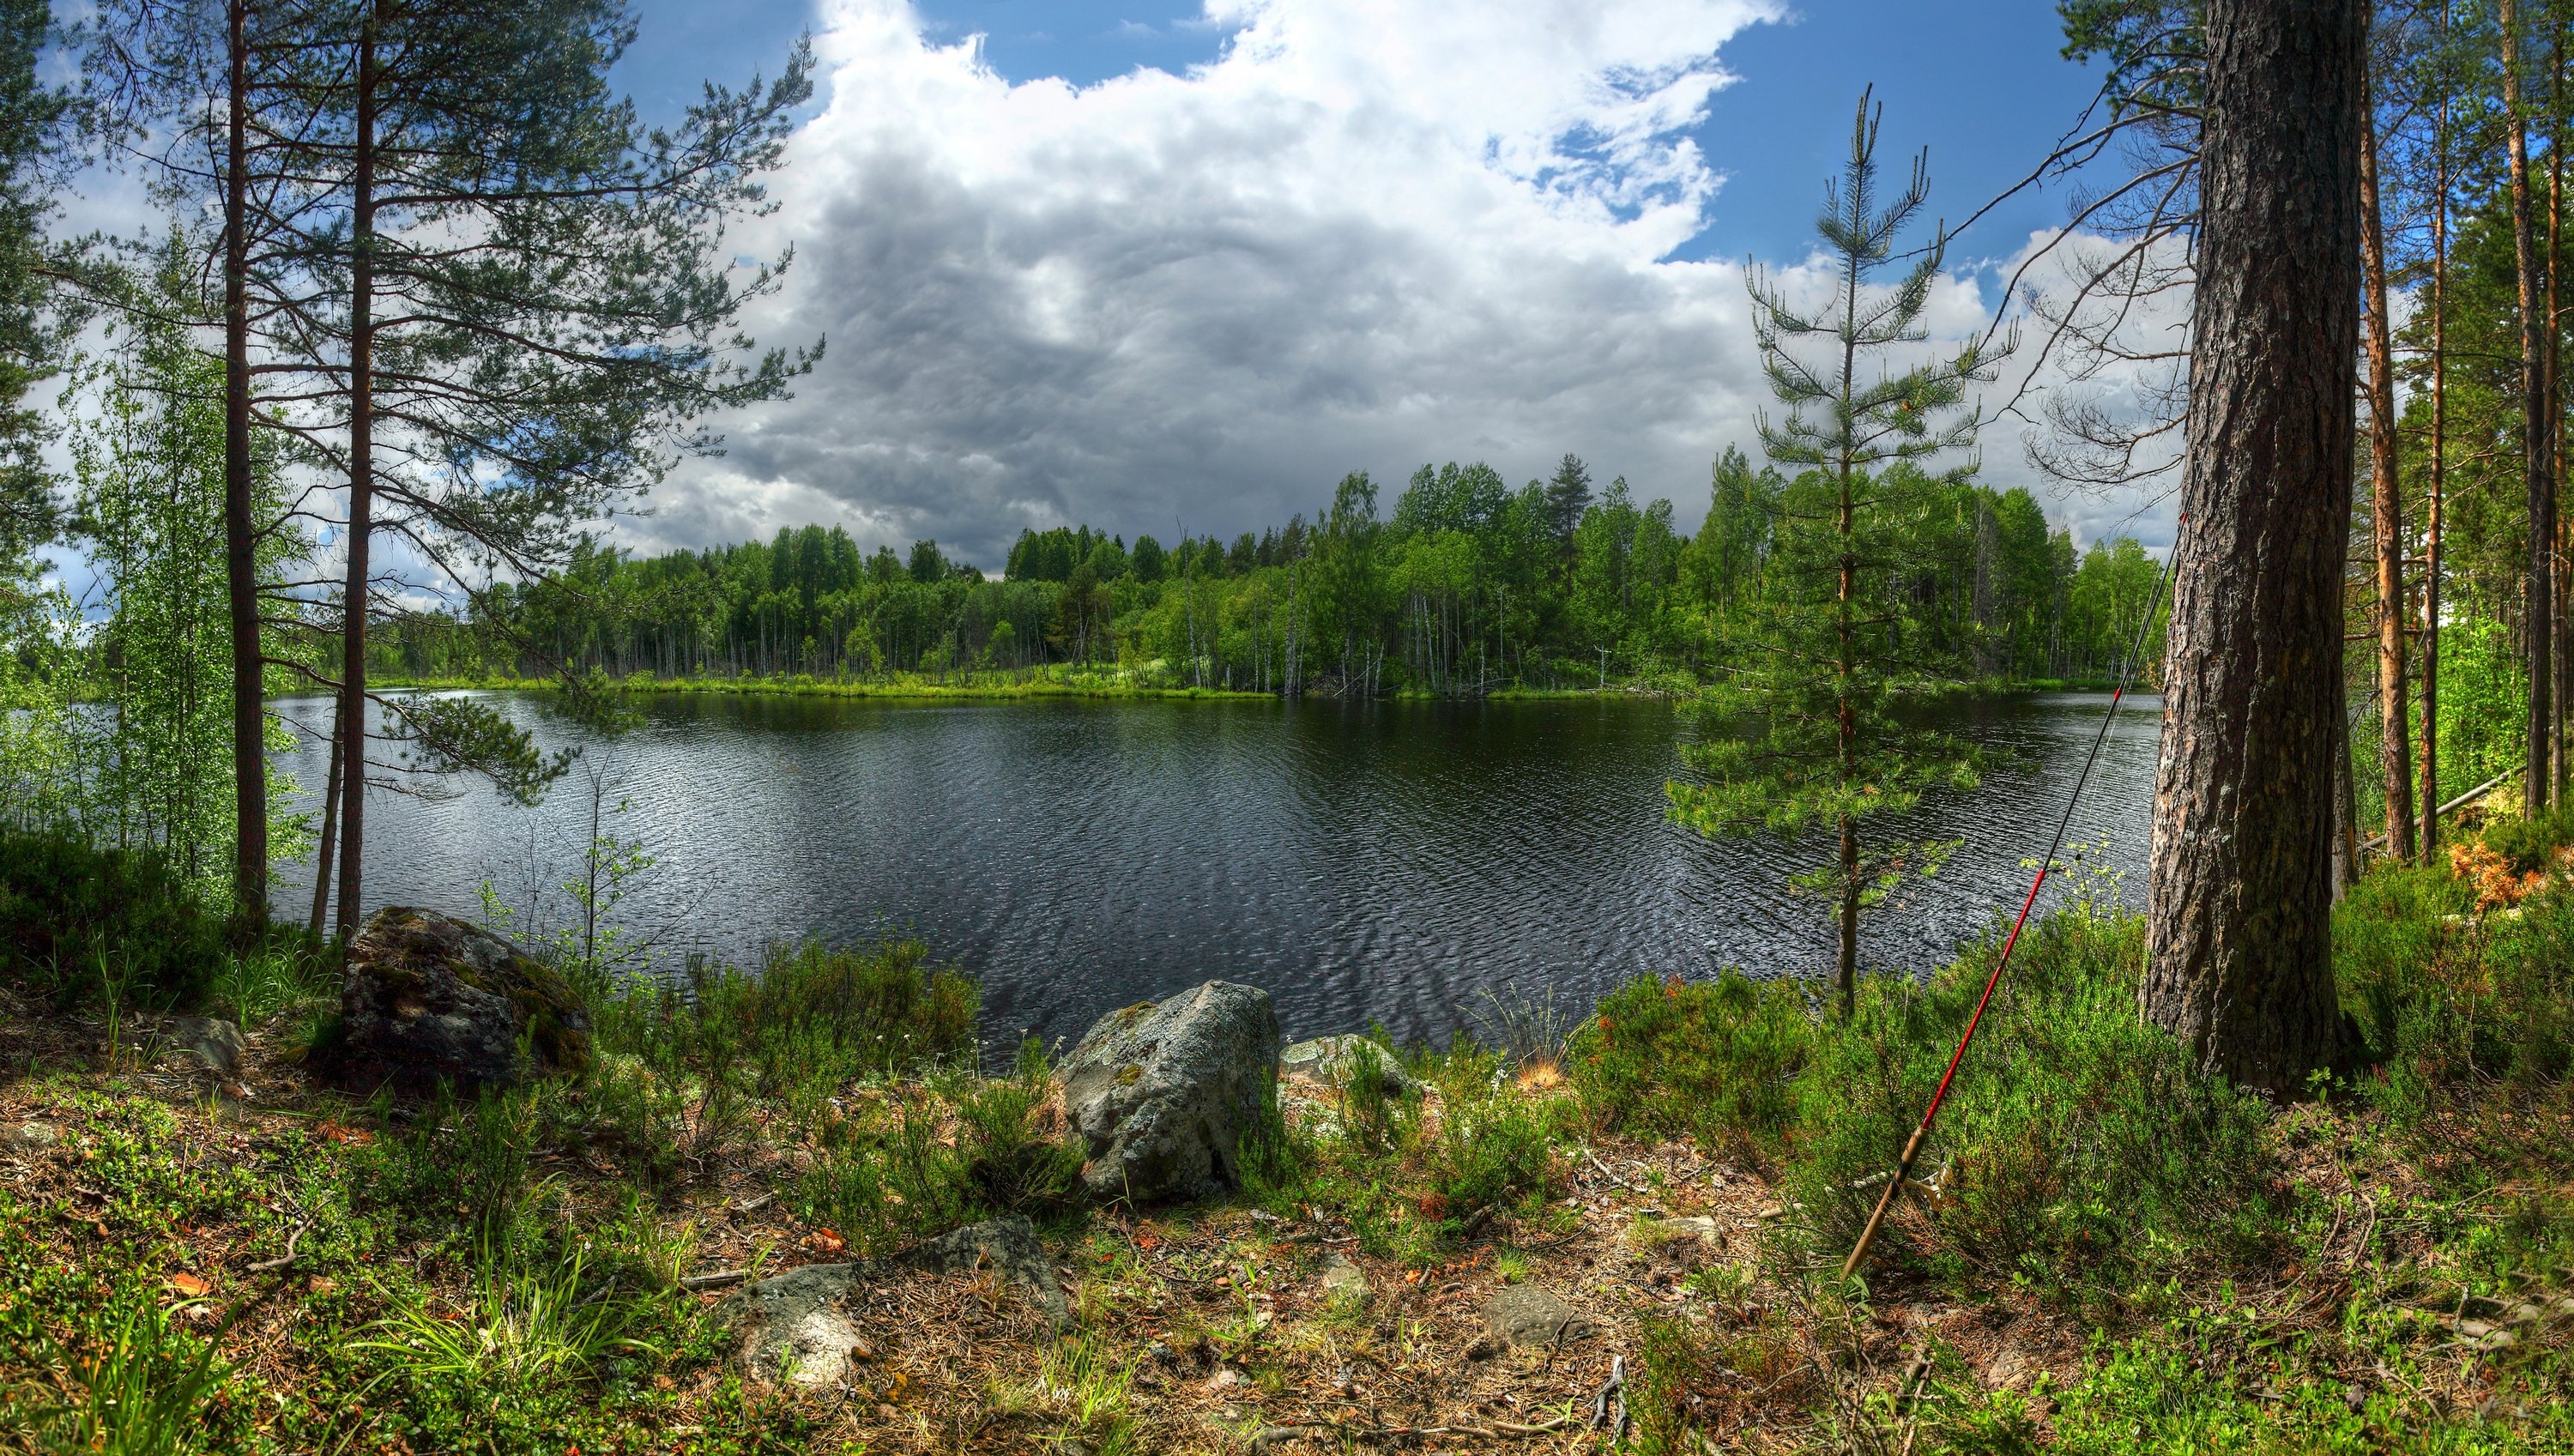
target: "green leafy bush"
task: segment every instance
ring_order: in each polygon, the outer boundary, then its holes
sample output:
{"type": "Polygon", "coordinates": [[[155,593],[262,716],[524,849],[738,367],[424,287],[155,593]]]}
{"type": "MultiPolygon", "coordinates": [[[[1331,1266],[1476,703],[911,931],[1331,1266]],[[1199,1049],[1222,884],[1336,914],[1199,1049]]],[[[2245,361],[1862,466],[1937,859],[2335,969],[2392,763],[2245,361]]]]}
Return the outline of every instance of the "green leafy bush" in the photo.
{"type": "MultiPolygon", "coordinates": [[[[1878,1246],[1897,1257],[1916,1256],[1950,1278],[2023,1279],[2041,1288],[2098,1277],[2111,1281],[2184,1257],[2248,1258],[2272,1224],[2265,1102],[2191,1068],[2183,1047],[2135,1013],[2144,924],[2136,915],[2076,907],[2049,917],[2029,932],[1957,1078],[1915,1175],[1938,1183],[1938,1196],[1914,1201],[1919,1216],[1890,1222],[1878,1246]]],[[[1788,1183],[1816,1240],[1838,1250],[1856,1238],[1937,1083],[1999,947],[1989,942],[1926,984],[1877,979],[1853,1021],[1830,1028],[1799,1090],[1803,1104],[1788,1183]]]]}
{"type": "Polygon", "coordinates": [[[1756,982],[1733,969],[1710,981],[1641,977],[1609,995],[1568,1040],[1565,1068],[1588,1118],[1603,1129],[1693,1137],[1748,1152],[1774,1139],[1796,1116],[1795,1078],[1811,1061],[1818,1032],[1801,986],[1789,981],[1756,982]]]}
{"type": "Polygon", "coordinates": [[[0,965],[66,1005],[88,1001],[108,991],[99,972],[106,965],[118,999],[165,1008],[191,1007],[203,1001],[226,956],[225,926],[199,904],[186,879],[156,850],[99,848],[64,833],[0,831],[0,965]]]}
{"type": "Polygon", "coordinates": [[[2481,1087],[2500,1084],[2522,1095],[2560,1095],[2574,1063],[2574,890],[2552,885],[2531,894],[2516,907],[2476,915],[2472,886],[2442,870],[2388,866],[2369,874],[2335,910],[2334,934],[2341,995],[2365,1039],[2371,1071],[2362,1084],[2367,1096],[2408,1124],[2481,1087]]]}
{"type": "MultiPolygon", "coordinates": [[[[2135,1014],[2144,929],[2140,918],[2087,898],[2031,926],[1916,1170],[1938,1187],[1880,1234],[1883,1254],[1963,1281],[2108,1282],[2188,1252],[2247,1255],[2272,1223],[2262,1101],[2191,1069],[2181,1047],[2135,1014]]],[[[1708,982],[1639,979],[1610,996],[1570,1045],[1568,1069],[1587,1114],[1601,1126],[1683,1135],[1760,1154],[1775,1165],[1797,1211],[1793,1234],[1823,1249],[1843,1250],[1856,1238],[1939,1079],[2000,947],[1997,933],[1925,982],[1885,975],[1868,978],[1848,1019],[1814,1010],[1796,983],[1755,983],[1734,971],[1708,982]]]]}

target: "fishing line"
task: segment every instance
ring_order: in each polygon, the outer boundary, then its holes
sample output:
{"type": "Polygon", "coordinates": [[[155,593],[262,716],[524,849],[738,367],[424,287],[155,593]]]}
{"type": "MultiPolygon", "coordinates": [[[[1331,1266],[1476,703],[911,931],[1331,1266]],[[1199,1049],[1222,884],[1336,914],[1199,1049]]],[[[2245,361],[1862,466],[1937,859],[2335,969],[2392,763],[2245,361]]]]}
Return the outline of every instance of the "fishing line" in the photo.
{"type": "Polygon", "coordinates": [[[1910,1174],[2005,970],[2037,896],[2063,842],[2081,794],[2092,771],[2127,687],[2139,663],[2146,636],[2176,570],[2178,551],[2176,535],[2173,549],[2138,626],[2136,636],[2121,667],[2113,694],[2068,799],[2046,854],[2038,860],[2036,873],[1971,1016],[1922,1118],[1903,1151],[1898,1165],[1841,1272],[1847,1280],[1861,1263],[1910,1174]]]}

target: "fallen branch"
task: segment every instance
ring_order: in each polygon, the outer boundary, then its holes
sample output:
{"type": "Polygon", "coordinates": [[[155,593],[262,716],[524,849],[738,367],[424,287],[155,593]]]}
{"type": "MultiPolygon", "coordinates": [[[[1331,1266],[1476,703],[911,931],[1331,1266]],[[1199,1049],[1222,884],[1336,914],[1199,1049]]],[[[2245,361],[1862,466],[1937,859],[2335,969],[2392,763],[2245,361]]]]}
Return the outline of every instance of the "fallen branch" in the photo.
{"type": "Polygon", "coordinates": [[[252,1263],[247,1266],[248,1273],[266,1273],[286,1268],[294,1261],[302,1233],[310,1226],[306,1223],[298,1223],[290,1233],[285,1252],[277,1258],[252,1263]]]}
{"type": "Polygon", "coordinates": [[[751,1271],[746,1268],[736,1268],[683,1277],[679,1282],[681,1289],[691,1291],[725,1287],[745,1281],[750,1277],[751,1271]]]}
{"type": "Polygon", "coordinates": [[[1640,1192],[1644,1190],[1622,1178],[1608,1167],[1589,1146],[1585,1145],[1582,1149],[1584,1156],[1600,1173],[1618,1186],[1628,1190],[1640,1192]]]}
{"type": "Polygon", "coordinates": [[[1613,1441],[1624,1439],[1628,1424],[1628,1411],[1624,1388],[1625,1383],[1623,1354],[1613,1358],[1612,1371],[1607,1381],[1594,1396],[1592,1416],[1588,1424],[1593,1429],[1607,1428],[1613,1441]],[[1611,1412],[1614,1398],[1614,1418],[1611,1412]]]}
{"type": "MultiPolygon", "coordinates": [[[[2492,778],[2441,804],[2434,811],[2434,816],[2445,815],[2501,785],[2521,770],[2515,768],[2492,778]]],[[[2378,848],[2386,843],[2386,834],[2382,832],[2360,843],[2362,852],[2378,848]]]]}

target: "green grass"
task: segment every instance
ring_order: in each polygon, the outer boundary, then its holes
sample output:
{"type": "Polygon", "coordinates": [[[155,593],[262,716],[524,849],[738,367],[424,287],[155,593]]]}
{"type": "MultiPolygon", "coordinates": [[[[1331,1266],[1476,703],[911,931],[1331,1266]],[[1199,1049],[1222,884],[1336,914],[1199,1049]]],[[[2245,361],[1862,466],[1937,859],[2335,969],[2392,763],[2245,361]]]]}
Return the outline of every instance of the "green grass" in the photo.
{"type": "MultiPolygon", "coordinates": [[[[1248,1213],[1181,1209],[1090,1221],[1078,1197],[1079,1149],[1050,1117],[1036,1048],[1005,1076],[980,1074],[973,985],[912,940],[782,944],[754,969],[701,965],[668,986],[587,975],[602,1054],[584,1074],[466,1101],[344,1103],[236,1136],[209,1109],[156,1103],[115,1067],[20,1083],[64,1133],[64,1185],[40,1199],[0,1186],[0,1451],[601,1450],[802,1451],[838,1414],[743,1389],[721,1335],[680,1281],[740,1186],[725,1173],[756,1162],[794,1230],[831,1228],[852,1256],[882,1253],[992,1213],[1026,1212],[1059,1248],[1108,1251],[1080,1299],[1103,1311],[1144,1265],[1129,1236],[1159,1228],[1167,1252],[1237,1218],[1279,1257],[1190,1253],[1197,1307],[1137,1288],[1135,1316],[1174,1348],[1202,1340],[1250,1372],[1263,1399],[1298,1395],[1275,1364],[1288,1337],[1388,1351],[1417,1338],[1400,1294],[1313,1311],[1301,1332],[1270,1327],[1316,1216],[1355,1234],[1356,1252],[1443,1280],[1581,1281],[1553,1251],[1605,1197],[1612,1231],[1685,1190],[1587,1183],[1586,1142],[1677,1139],[1767,1172],[1785,1213],[1765,1225],[1760,1254],[1686,1270],[1690,1301],[1627,1310],[1632,1453],[1694,1451],[1723,1411],[1757,1411],[1785,1446],[1897,1452],[2545,1452],[2574,1446],[2561,1392],[2574,1378],[2574,1318],[2513,1319],[2574,1290],[2574,884],[2540,883],[2511,908],[2475,912],[2473,886],[2443,871],[2379,868],[2335,912],[2337,974],[2364,1047],[2305,1103],[2280,1111],[2198,1073],[2133,1011],[2143,945],[2136,917],[2094,898],[2033,925],[1919,1171],[1938,1195],[1907,1197],[1863,1285],[1832,1277],[1942,1064],[1998,945],[1981,942],[1930,978],[1874,977],[1846,1022],[1792,983],[1639,978],[1571,1030],[1401,1057],[1428,1096],[1403,1091],[1367,1057],[1312,1118],[1270,1112],[1240,1154],[1248,1213]],[[2066,1383],[1987,1390],[1972,1350],[1934,1342],[1918,1400],[1898,1399],[1898,1356],[1863,1369],[1857,1351],[1901,1306],[1964,1308],[2092,1332],[2088,1355],[2066,1383]],[[2511,1343],[2465,1343],[2459,1314],[2511,1331],[2511,1343]],[[294,1240],[295,1264],[257,1280],[244,1271],[294,1240]]],[[[1138,1327],[1099,1319],[1074,1340],[1030,1348],[994,1401],[1029,1438],[1105,1451],[1157,1448],[1138,1327]]],[[[272,1024],[316,995],[304,960],[248,958],[221,941],[201,996],[272,1024]]],[[[2554,829],[2489,831],[2492,851],[2554,865],[2554,829]]],[[[1606,1245],[1660,1259],[1650,1232],[1606,1245]]]]}

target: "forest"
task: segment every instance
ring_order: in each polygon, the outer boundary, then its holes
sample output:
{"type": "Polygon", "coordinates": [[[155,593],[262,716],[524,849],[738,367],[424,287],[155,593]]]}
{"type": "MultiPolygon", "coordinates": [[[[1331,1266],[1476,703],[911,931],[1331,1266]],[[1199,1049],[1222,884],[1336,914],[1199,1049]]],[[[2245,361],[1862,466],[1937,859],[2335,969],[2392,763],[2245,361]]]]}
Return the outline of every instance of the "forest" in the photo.
{"type": "MultiPolygon", "coordinates": [[[[559,577],[493,588],[466,617],[405,620],[378,638],[379,672],[412,679],[541,678],[560,671],[686,676],[945,677],[1063,664],[1116,666],[1190,686],[1283,694],[1481,696],[1497,692],[1642,684],[1684,690],[1760,640],[1783,587],[1767,569],[1797,484],[1735,452],[1714,464],[1711,507],[1694,537],[1677,533],[1670,501],[1638,502],[1622,477],[1595,494],[1586,463],[1568,455],[1552,478],[1513,489],[1488,465],[1421,467],[1387,507],[1366,472],[1344,478],[1326,507],[1255,536],[1133,541],[1085,526],[1022,532],[995,581],[925,541],[863,554],[842,528],[781,529],[773,542],[647,557],[584,547],[559,577]]],[[[2025,490],[2000,491],[1899,465],[1886,476],[1891,547],[1877,565],[1886,611],[1903,619],[1903,655],[1927,681],[2020,685],[2107,680],[2152,587],[2157,566],[2125,536],[2079,551],[2025,490]]]]}

